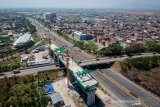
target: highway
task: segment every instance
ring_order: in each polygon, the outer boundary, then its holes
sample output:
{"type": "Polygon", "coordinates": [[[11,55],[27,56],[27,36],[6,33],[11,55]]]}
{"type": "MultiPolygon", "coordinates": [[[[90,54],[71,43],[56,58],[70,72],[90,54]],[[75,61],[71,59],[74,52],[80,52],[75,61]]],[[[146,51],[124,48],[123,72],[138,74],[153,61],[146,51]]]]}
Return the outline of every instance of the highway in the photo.
{"type": "MultiPolygon", "coordinates": [[[[127,94],[118,87],[111,82],[109,81],[111,80],[109,80],[104,77],[100,75],[101,74],[97,72],[99,71],[95,71],[91,73],[92,76],[105,87],[105,90],[109,91],[109,93],[113,96],[114,100],[129,100],[127,101],[132,100],[136,100],[134,99],[127,94]]],[[[127,107],[131,107],[134,106],[128,103],[123,106],[127,107]]]]}
{"type": "Polygon", "coordinates": [[[109,69],[101,69],[101,71],[102,71],[107,75],[111,77],[125,87],[133,93],[137,95],[137,97],[138,95],[140,99],[150,106],[157,107],[159,107],[160,105],[160,99],[157,97],[156,97],[149,92],[145,90],[139,86],[134,84],[135,83],[131,83],[131,81],[120,76],[116,73],[113,71],[109,69]]]}
{"type": "MultiPolygon", "coordinates": [[[[75,51],[77,51],[73,49],[75,48],[69,48],[74,46],[73,45],[67,41],[60,37],[58,35],[51,31],[47,28],[42,25],[42,24],[37,21],[33,19],[29,19],[33,22],[31,23],[35,23],[37,27],[39,26],[41,30],[40,32],[46,33],[46,35],[48,31],[50,33],[52,38],[52,42],[59,47],[66,46],[67,46],[68,51],[69,49],[69,54],[70,56],[75,58],[75,51]],[[42,29],[43,27],[43,31],[42,29]]],[[[128,99],[132,99],[132,98],[122,91],[117,87],[111,83],[107,84],[108,81],[109,83],[109,81],[100,75],[99,75],[94,72],[93,71],[92,76],[96,79],[97,75],[99,79],[97,79],[98,82],[103,82],[101,83],[107,87],[105,87],[106,89],[111,91],[113,96],[115,96],[115,99],[121,100],[123,99],[127,100],[128,99]],[[107,88],[110,87],[109,89],[107,88]]],[[[90,60],[94,58],[87,54],[82,51],[77,53],[84,59],[82,60],[90,60]]],[[[127,107],[128,107],[128,104],[123,104],[127,107]]]]}
{"type": "MultiPolygon", "coordinates": [[[[20,70],[20,73],[15,74],[12,72],[6,72],[2,74],[6,74],[4,75],[8,77],[13,77],[14,75],[19,76],[31,74],[45,71],[49,71],[57,69],[61,69],[55,65],[46,65],[48,66],[37,67],[25,69],[20,70]]],[[[0,76],[0,78],[4,78],[4,76],[0,76]]]]}
{"type": "MultiPolygon", "coordinates": [[[[87,66],[96,64],[100,64],[111,63],[117,61],[121,61],[126,59],[130,57],[126,56],[124,56],[115,58],[113,57],[114,58],[108,57],[104,57],[100,58],[96,59],[98,58],[86,60],[82,60],[80,64],[82,66],[87,66]]],[[[160,56],[160,54],[156,53],[158,54],[149,53],[145,54],[147,53],[141,55],[137,55],[130,58],[134,58],[147,57],[156,56],[160,56]]]]}
{"type": "Polygon", "coordinates": [[[44,26],[36,20],[34,19],[29,18],[29,19],[32,23],[32,24],[36,26],[36,28],[40,34],[44,35],[41,37],[46,38],[50,38],[52,39],[52,43],[53,43],[59,47],[66,47],[64,48],[68,49],[70,57],[77,60],[80,59],[82,60],[87,59],[89,60],[90,59],[95,57],[90,56],[82,51],[76,47],[73,47],[73,44],[72,44],[65,40],[61,37],[60,38],[57,34],[50,30],[46,27],[44,26]],[[77,54],[78,52],[78,56],[77,54]]]}
{"type": "MultiPolygon", "coordinates": [[[[53,43],[59,47],[65,46],[69,51],[69,54],[71,58],[75,58],[79,59],[79,57],[76,57],[75,52],[77,51],[74,47],[73,49],[73,45],[62,38],[60,37],[52,31],[51,31],[47,28],[45,27],[37,21],[34,19],[30,19],[33,23],[37,23],[37,26],[42,27],[41,30],[43,29],[44,34],[51,35],[52,41],[53,43]]],[[[145,91],[146,90],[142,88],[140,89],[137,87],[133,87],[131,83],[129,82],[125,82],[128,80],[122,80],[120,77],[120,75],[112,74],[110,74],[110,77],[114,79],[126,87],[131,91],[139,92],[142,93],[138,90],[140,90],[146,94],[148,96],[145,98],[143,98],[144,102],[149,104],[154,107],[159,107],[160,103],[159,105],[159,99],[155,97],[153,97],[153,95],[145,91]],[[127,84],[127,85],[124,84],[128,83],[127,84]]],[[[108,81],[110,80],[108,80],[104,77],[95,72],[91,73],[94,78],[97,79],[98,82],[104,85],[107,90],[110,90],[111,93],[115,95],[112,95],[116,97],[116,99],[121,99],[119,100],[126,98],[126,100],[131,99],[133,98],[129,96],[124,92],[119,89],[119,87],[117,87],[113,84],[108,81]]],[[[83,59],[88,60],[95,58],[93,57],[92,57],[82,51],[77,53],[83,58],[83,59]]],[[[146,56],[148,56],[147,54],[146,56]]]]}

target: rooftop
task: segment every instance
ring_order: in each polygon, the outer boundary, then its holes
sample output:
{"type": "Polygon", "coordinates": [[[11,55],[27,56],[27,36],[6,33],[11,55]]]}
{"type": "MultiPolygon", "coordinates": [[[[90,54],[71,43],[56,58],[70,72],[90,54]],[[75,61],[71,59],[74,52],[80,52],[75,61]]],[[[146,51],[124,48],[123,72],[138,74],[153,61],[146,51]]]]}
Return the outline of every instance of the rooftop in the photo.
{"type": "Polygon", "coordinates": [[[79,31],[75,31],[74,34],[76,34],[80,36],[83,35],[87,35],[79,31]]]}
{"type": "Polygon", "coordinates": [[[21,44],[25,43],[29,41],[34,41],[31,35],[32,34],[26,33],[25,34],[21,36],[17,39],[13,45],[15,46],[21,44]]]}

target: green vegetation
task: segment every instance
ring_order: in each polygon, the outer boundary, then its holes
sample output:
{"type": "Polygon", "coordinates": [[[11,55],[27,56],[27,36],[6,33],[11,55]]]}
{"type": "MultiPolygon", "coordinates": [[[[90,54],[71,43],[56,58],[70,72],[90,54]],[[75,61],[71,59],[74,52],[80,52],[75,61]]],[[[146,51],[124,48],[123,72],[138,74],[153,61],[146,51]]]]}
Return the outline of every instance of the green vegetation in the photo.
{"type": "Polygon", "coordinates": [[[11,40],[10,37],[0,37],[0,41],[5,42],[7,42],[11,40]]]}
{"type": "Polygon", "coordinates": [[[124,61],[120,62],[121,67],[121,71],[123,75],[124,75],[133,81],[134,81],[139,84],[146,88],[147,89],[151,91],[157,95],[160,96],[160,89],[159,91],[160,87],[160,57],[156,56],[152,57],[146,57],[140,58],[128,59],[124,61]]]}
{"type": "MultiPolygon", "coordinates": [[[[9,18],[4,18],[3,20],[3,17],[0,21],[5,22],[11,25],[9,26],[11,27],[5,28],[8,30],[12,30],[17,33],[31,32],[29,33],[33,34],[33,36],[36,42],[37,41],[38,41],[39,38],[37,37],[35,31],[36,33],[36,29],[35,26],[33,26],[29,20],[25,17],[18,14],[15,14],[15,15],[13,18],[12,15],[6,15],[4,16],[9,18]],[[14,24],[11,23],[15,22],[14,23],[14,24]]],[[[13,55],[14,54],[20,51],[22,51],[26,50],[35,44],[32,42],[27,43],[23,46],[19,46],[15,47],[18,49],[12,48],[12,44],[13,42],[11,38],[7,37],[0,37],[0,41],[2,41],[0,48],[2,49],[0,53],[0,58],[8,57],[12,57],[13,55]]]]}
{"type": "Polygon", "coordinates": [[[71,43],[75,45],[74,46],[78,47],[83,50],[85,50],[89,53],[92,53],[90,52],[95,53],[96,53],[97,45],[92,41],[85,42],[83,41],[78,41],[64,34],[59,30],[57,30],[57,34],[65,39],[71,43]]]}
{"type": "Polygon", "coordinates": [[[32,47],[35,43],[36,42],[30,41],[28,42],[27,42],[22,45],[18,45],[16,46],[17,50],[27,50],[27,49],[32,47]]]}
{"type": "Polygon", "coordinates": [[[125,51],[126,54],[133,54],[138,53],[142,53],[147,51],[147,47],[143,46],[144,45],[135,44],[134,45],[130,45],[132,46],[126,48],[125,51]]]}
{"type": "Polygon", "coordinates": [[[146,45],[147,45],[149,51],[154,52],[160,52],[160,44],[157,43],[153,41],[148,41],[146,45]]]}
{"type": "Polygon", "coordinates": [[[37,32],[37,31],[34,25],[33,26],[29,20],[25,18],[24,25],[25,26],[29,29],[28,30],[31,34],[37,32]]]}
{"type": "Polygon", "coordinates": [[[12,30],[14,30],[18,32],[20,31],[18,30],[24,28],[24,32],[36,33],[35,32],[37,31],[35,27],[36,26],[33,26],[29,20],[25,17],[22,16],[17,18],[19,20],[16,20],[15,27],[12,27],[12,30]]]}
{"type": "Polygon", "coordinates": [[[160,45],[157,43],[153,41],[147,41],[146,45],[145,46],[137,44],[134,44],[126,48],[125,51],[126,54],[133,54],[137,53],[150,52],[160,52],[160,45]]]}
{"type": "Polygon", "coordinates": [[[128,59],[128,62],[135,68],[141,70],[150,70],[151,69],[159,66],[158,62],[160,59],[159,57],[155,56],[154,57],[150,57],[140,58],[128,59]]]}
{"type": "Polygon", "coordinates": [[[62,33],[62,31],[58,30],[57,29],[57,34],[65,39],[70,42],[74,44],[76,43],[76,40],[62,33]]]}
{"type": "Polygon", "coordinates": [[[117,44],[114,44],[110,45],[106,48],[104,48],[102,49],[97,52],[98,56],[104,56],[117,55],[121,55],[122,53],[122,46],[121,46],[117,44]]]}
{"type": "Polygon", "coordinates": [[[97,46],[94,42],[91,41],[86,43],[87,42],[82,41],[78,41],[73,45],[77,47],[78,47],[83,50],[85,50],[89,53],[92,53],[90,52],[95,53],[96,52],[97,46]]]}
{"type": "Polygon", "coordinates": [[[54,71],[42,72],[37,74],[33,74],[22,76],[14,76],[10,78],[5,77],[2,79],[0,79],[0,106],[5,107],[7,107],[11,105],[14,107],[46,107],[47,104],[50,99],[45,95],[44,94],[43,86],[47,83],[55,81],[59,79],[64,75],[64,71],[62,70],[52,70],[54,71]]]}
{"type": "Polygon", "coordinates": [[[85,50],[89,53],[93,53],[98,55],[99,56],[105,56],[120,55],[123,53],[127,54],[128,55],[139,53],[150,52],[160,52],[160,45],[157,43],[153,41],[148,41],[145,46],[143,45],[138,44],[134,44],[124,49],[123,48],[123,47],[118,44],[112,44],[107,47],[97,51],[97,46],[94,42],[90,41],[87,43],[83,41],[77,41],[74,39],[62,33],[62,31],[58,30],[57,29],[57,34],[64,38],[68,41],[74,44],[74,46],[78,47],[83,50],[85,50]]]}
{"type": "Polygon", "coordinates": [[[157,43],[153,41],[148,41],[144,47],[144,45],[136,44],[131,45],[128,47],[124,49],[120,46],[121,45],[115,44],[109,45],[109,47],[105,48],[102,49],[97,52],[98,55],[101,56],[115,55],[119,55],[123,53],[122,52],[128,55],[139,53],[150,52],[158,52],[159,54],[160,50],[160,45],[157,43]]]}
{"type": "Polygon", "coordinates": [[[20,68],[21,64],[20,63],[20,58],[14,58],[16,59],[11,59],[6,61],[0,62],[0,72],[4,72],[11,71],[15,69],[20,68]]]}
{"type": "Polygon", "coordinates": [[[39,42],[40,40],[40,38],[37,33],[32,33],[32,38],[33,38],[35,43],[39,42]]]}
{"type": "Polygon", "coordinates": [[[4,95],[2,98],[2,106],[4,107],[12,105],[14,107],[24,107],[22,106],[27,107],[46,107],[47,104],[49,100],[49,98],[45,96],[43,96],[43,91],[42,87],[38,87],[36,83],[30,83],[26,84],[18,84],[10,88],[6,91],[4,91],[6,92],[2,94],[4,95]]]}

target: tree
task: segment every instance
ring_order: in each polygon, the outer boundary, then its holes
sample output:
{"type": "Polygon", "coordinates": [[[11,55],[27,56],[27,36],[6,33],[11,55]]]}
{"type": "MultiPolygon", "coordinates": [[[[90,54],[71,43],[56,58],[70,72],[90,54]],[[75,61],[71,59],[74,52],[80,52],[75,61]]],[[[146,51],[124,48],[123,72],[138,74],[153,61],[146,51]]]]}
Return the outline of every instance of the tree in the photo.
{"type": "Polygon", "coordinates": [[[97,44],[96,46],[93,42],[88,42],[90,43],[85,44],[86,50],[89,52],[93,51],[95,53],[97,48],[97,44]]]}
{"type": "Polygon", "coordinates": [[[156,52],[160,52],[160,45],[157,43],[153,41],[147,41],[146,45],[147,45],[149,51],[156,52]]]}
{"type": "Polygon", "coordinates": [[[118,44],[114,44],[110,45],[106,48],[104,48],[98,51],[97,54],[101,56],[103,56],[110,55],[108,56],[113,55],[121,55],[122,53],[122,46],[121,46],[118,44]]]}
{"type": "Polygon", "coordinates": [[[57,34],[62,35],[64,34],[59,30],[57,30],[57,34]]]}
{"type": "Polygon", "coordinates": [[[144,46],[139,44],[134,44],[126,48],[125,49],[126,54],[130,54],[139,53],[146,52],[147,50],[148,49],[144,46]]]}
{"type": "Polygon", "coordinates": [[[81,49],[85,49],[86,47],[85,48],[85,43],[83,41],[79,41],[75,43],[75,46],[80,48],[81,49]]]}

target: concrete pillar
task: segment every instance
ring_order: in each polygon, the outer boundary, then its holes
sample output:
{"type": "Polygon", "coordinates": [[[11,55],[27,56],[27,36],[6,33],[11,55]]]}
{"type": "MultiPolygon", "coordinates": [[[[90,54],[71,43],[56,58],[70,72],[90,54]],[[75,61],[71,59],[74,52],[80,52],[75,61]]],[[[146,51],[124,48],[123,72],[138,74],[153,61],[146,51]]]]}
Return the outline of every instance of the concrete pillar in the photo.
{"type": "Polygon", "coordinates": [[[87,95],[87,105],[90,106],[94,104],[95,104],[95,91],[97,90],[94,90],[86,93],[87,95]]]}
{"type": "Polygon", "coordinates": [[[55,62],[59,62],[58,59],[58,58],[54,53],[54,60],[55,62]]]}
{"type": "Polygon", "coordinates": [[[71,83],[75,81],[76,81],[75,77],[73,76],[72,71],[68,71],[70,72],[70,81],[71,83]]]}

